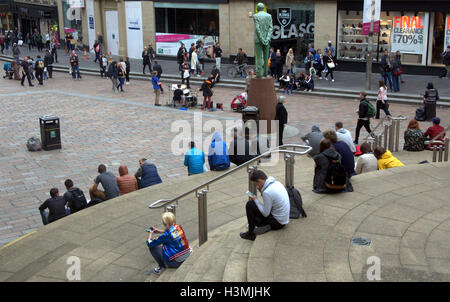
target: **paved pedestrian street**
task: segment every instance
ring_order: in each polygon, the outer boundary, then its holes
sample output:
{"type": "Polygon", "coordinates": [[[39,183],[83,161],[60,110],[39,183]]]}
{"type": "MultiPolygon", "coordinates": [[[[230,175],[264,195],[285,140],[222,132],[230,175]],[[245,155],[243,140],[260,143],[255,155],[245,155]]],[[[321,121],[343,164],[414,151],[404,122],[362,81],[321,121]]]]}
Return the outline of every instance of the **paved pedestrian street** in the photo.
{"type": "MultiPolygon", "coordinates": [[[[92,76],[83,76],[81,81],[73,81],[67,73],[55,73],[53,79],[45,81],[44,86],[22,87],[19,81],[0,79],[0,138],[0,246],[12,241],[42,226],[38,207],[49,195],[50,188],[57,187],[62,195],[65,191],[64,181],[69,178],[88,195],[88,190],[97,174],[97,167],[101,162],[117,175],[119,164],[127,164],[130,174],[135,174],[139,158],[146,157],[155,163],[163,181],[188,175],[183,163],[183,155],[171,154],[171,143],[178,133],[170,131],[173,122],[187,120],[193,128],[193,112],[202,112],[198,109],[183,111],[167,107],[155,107],[153,89],[148,81],[134,81],[124,88],[126,92],[115,94],[111,89],[111,81],[92,76]],[[26,140],[33,136],[40,137],[39,116],[52,115],[60,118],[61,126],[62,150],[31,152],[26,150],[26,140]]],[[[301,134],[308,132],[313,124],[319,124],[322,130],[334,127],[334,122],[339,120],[354,134],[358,104],[357,96],[353,99],[336,99],[299,95],[287,96],[286,107],[289,113],[289,125],[299,130],[291,132],[298,135],[287,138],[284,143],[299,143],[301,134]]],[[[240,114],[231,112],[229,104],[241,91],[236,89],[216,88],[213,99],[215,103],[224,103],[224,111],[209,112],[203,115],[203,122],[217,119],[224,124],[227,120],[240,118],[240,114]]],[[[391,114],[413,117],[416,106],[391,103],[391,114]]],[[[445,127],[450,119],[450,109],[438,108],[437,113],[445,127]]],[[[164,82],[166,91],[162,96],[163,103],[172,98],[164,82]]],[[[426,129],[431,123],[421,122],[422,129],[426,129]]],[[[401,134],[408,123],[404,122],[401,130],[401,134]]],[[[367,134],[363,129],[361,139],[367,134]]],[[[205,130],[204,137],[211,133],[205,130]]]]}

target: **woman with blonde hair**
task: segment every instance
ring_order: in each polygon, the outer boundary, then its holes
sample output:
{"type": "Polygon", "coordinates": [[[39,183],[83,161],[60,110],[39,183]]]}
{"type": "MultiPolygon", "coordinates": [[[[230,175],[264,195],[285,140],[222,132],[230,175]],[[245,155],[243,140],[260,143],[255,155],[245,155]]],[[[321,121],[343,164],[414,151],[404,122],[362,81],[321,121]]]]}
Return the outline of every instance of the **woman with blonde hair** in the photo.
{"type": "Polygon", "coordinates": [[[176,223],[175,215],[169,211],[162,214],[162,222],[166,230],[161,230],[154,227],[153,226],[148,229],[149,235],[148,239],[146,242],[151,254],[160,267],[154,268],[151,272],[159,275],[164,271],[166,267],[173,268],[177,268],[188,258],[192,251],[186,238],[183,228],[176,223]],[[153,233],[157,233],[161,234],[158,239],[153,239],[153,233]]]}
{"type": "Polygon", "coordinates": [[[404,145],[403,150],[410,151],[423,151],[425,148],[424,142],[425,142],[424,134],[422,130],[420,130],[420,127],[418,121],[414,119],[412,119],[409,123],[407,129],[404,133],[404,138],[405,142],[404,145]]]}
{"type": "Polygon", "coordinates": [[[290,48],[286,56],[286,58],[285,65],[287,69],[287,74],[291,73],[294,74],[294,69],[293,71],[295,64],[295,59],[294,55],[293,50],[294,49],[290,48]]]}

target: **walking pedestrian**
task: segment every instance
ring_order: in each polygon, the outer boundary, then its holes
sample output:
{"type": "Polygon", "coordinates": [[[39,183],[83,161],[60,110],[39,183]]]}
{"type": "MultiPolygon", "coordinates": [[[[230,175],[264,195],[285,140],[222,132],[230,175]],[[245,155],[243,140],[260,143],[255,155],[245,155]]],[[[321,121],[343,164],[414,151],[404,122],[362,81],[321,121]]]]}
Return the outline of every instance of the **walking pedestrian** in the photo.
{"type": "Polygon", "coordinates": [[[203,42],[201,42],[198,47],[197,52],[199,64],[201,75],[204,75],[204,60],[206,57],[206,51],[205,51],[203,42]]]}
{"type": "Polygon", "coordinates": [[[121,58],[120,57],[119,62],[117,65],[118,74],[118,78],[119,84],[118,82],[117,89],[121,88],[119,89],[121,90],[119,91],[124,92],[123,87],[125,80],[125,74],[126,72],[124,66],[123,58],[121,58]]]}
{"type": "Polygon", "coordinates": [[[393,87],[393,91],[396,92],[400,91],[400,77],[402,72],[401,67],[401,65],[400,56],[395,55],[392,61],[392,77],[393,87]]]}
{"type": "Polygon", "coordinates": [[[44,58],[44,64],[48,74],[49,78],[52,78],[53,65],[54,61],[53,60],[53,56],[51,55],[49,50],[46,50],[44,58]]]}
{"type": "Polygon", "coordinates": [[[177,53],[177,62],[179,66],[182,64],[183,64],[185,58],[187,51],[186,53],[185,45],[182,43],[177,53]]]}
{"type": "Polygon", "coordinates": [[[333,57],[331,49],[330,50],[329,48],[328,53],[323,59],[324,61],[324,65],[325,63],[327,67],[327,71],[325,75],[325,79],[328,80],[328,75],[332,76],[331,77],[331,81],[334,82],[334,79],[333,72],[337,65],[337,62],[335,57],[333,57]]]}
{"type": "Polygon", "coordinates": [[[287,125],[288,117],[288,113],[284,105],[285,101],[285,97],[283,96],[279,96],[278,99],[278,103],[276,106],[276,113],[275,118],[279,123],[278,144],[280,146],[284,145],[283,140],[283,134],[286,123],[287,125]]]}
{"type": "Polygon", "coordinates": [[[191,66],[192,74],[194,74],[194,72],[197,72],[197,76],[200,77],[199,70],[199,63],[197,53],[197,49],[194,49],[191,55],[191,66]]]}
{"type": "Polygon", "coordinates": [[[43,85],[43,74],[45,66],[44,60],[42,59],[40,55],[38,55],[35,64],[35,75],[39,85],[43,85]]]}
{"type": "Polygon", "coordinates": [[[51,54],[54,58],[54,62],[58,63],[57,48],[57,40],[54,38],[53,38],[50,43],[50,52],[51,54]]]}
{"type": "Polygon", "coordinates": [[[385,63],[383,66],[384,71],[383,78],[385,86],[386,86],[389,81],[389,86],[390,90],[393,90],[393,80],[392,78],[393,66],[389,56],[388,55],[385,59],[385,63]]]}
{"type": "Polygon", "coordinates": [[[129,57],[125,57],[125,74],[126,85],[129,85],[130,81],[130,64],[129,57]]]}
{"type": "Polygon", "coordinates": [[[286,56],[285,65],[287,70],[287,74],[294,74],[294,70],[293,69],[295,65],[295,59],[294,55],[293,50],[294,49],[290,48],[286,56]]]}
{"type": "Polygon", "coordinates": [[[95,58],[94,62],[101,61],[100,52],[100,42],[99,44],[98,40],[95,40],[93,47],[93,49],[95,53],[95,58]]]}
{"type": "Polygon", "coordinates": [[[320,78],[318,79],[322,79],[322,72],[324,69],[324,65],[323,54],[322,54],[320,49],[317,49],[317,51],[315,55],[314,56],[314,61],[316,62],[317,76],[320,78]]]}
{"type": "Polygon", "coordinates": [[[117,88],[118,78],[118,73],[117,62],[115,61],[113,61],[108,68],[108,70],[106,76],[110,78],[112,85],[112,90],[116,93],[118,92],[117,88]]]}
{"type": "Polygon", "coordinates": [[[358,116],[357,126],[356,127],[354,144],[357,145],[358,143],[361,128],[364,126],[368,133],[372,135],[372,132],[370,128],[370,121],[369,106],[369,102],[366,98],[367,95],[366,92],[360,92],[360,101],[359,108],[357,112],[358,116]]]}
{"type": "Polygon", "coordinates": [[[79,68],[79,58],[75,51],[76,50],[72,50],[69,60],[71,66],[72,72],[72,78],[75,79],[77,78],[79,81],[81,78],[79,68]]]}
{"type": "Polygon", "coordinates": [[[180,66],[180,70],[182,82],[184,85],[186,80],[187,88],[190,89],[190,82],[189,84],[190,76],[190,70],[191,68],[188,62],[185,60],[183,64],[180,66]]]}
{"type": "Polygon", "coordinates": [[[150,44],[149,43],[148,48],[150,63],[154,63],[153,62],[156,58],[156,54],[152,46],[152,44],[150,44]]]}
{"type": "Polygon", "coordinates": [[[377,98],[376,109],[376,115],[375,119],[379,119],[380,114],[380,110],[381,108],[385,112],[386,116],[391,117],[391,115],[388,109],[389,105],[387,101],[387,88],[384,81],[379,81],[379,89],[377,98]]]}
{"type": "Polygon", "coordinates": [[[153,71],[152,75],[153,75],[152,79],[152,83],[155,95],[155,106],[161,106],[159,99],[162,91],[162,85],[160,81],[157,76],[157,71],[153,71]]]}
{"type": "Polygon", "coordinates": [[[5,44],[4,36],[0,31],[0,48],[1,54],[4,54],[5,44]]]}
{"type": "Polygon", "coordinates": [[[220,44],[218,41],[214,47],[214,54],[216,62],[216,66],[219,71],[220,71],[221,67],[221,62],[222,52],[223,52],[221,48],[220,49],[220,44]]]}
{"type": "Polygon", "coordinates": [[[159,65],[157,60],[155,60],[153,66],[153,71],[156,71],[157,72],[157,76],[159,80],[160,79],[163,71],[162,72],[162,68],[161,65],[159,65]]]}
{"type": "Polygon", "coordinates": [[[100,68],[100,74],[103,79],[104,75],[106,78],[106,70],[108,63],[108,61],[104,54],[102,54],[100,60],[99,64],[100,68]]]}
{"type": "Polygon", "coordinates": [[[16,42],[15,44],[14,42],[12,52],[13,53],[13,57],[16,62],[19,60],[20,53],[21,53],[19,48],[16,42]]]}
{"type": "Polygon", "coordinates": [[[23,61],[20,62],[22,74],[21,85],[24,86],[24,81],[26,76],[30,87],[32,87],[34,86],[31,81],[30,72],[30,67],[28,62],[29,58],[28,56],[25,56],[23,60],[23,61]]]}
{"type": "Polygon", "coordinates": [[[145,74],[145,69],[147,65],[151,74],[151,72],[152,72],[150,60],[150,55],[149,51],[147,47],[145,47],[142,53],[143,65],[143,74],[145,74]]]}

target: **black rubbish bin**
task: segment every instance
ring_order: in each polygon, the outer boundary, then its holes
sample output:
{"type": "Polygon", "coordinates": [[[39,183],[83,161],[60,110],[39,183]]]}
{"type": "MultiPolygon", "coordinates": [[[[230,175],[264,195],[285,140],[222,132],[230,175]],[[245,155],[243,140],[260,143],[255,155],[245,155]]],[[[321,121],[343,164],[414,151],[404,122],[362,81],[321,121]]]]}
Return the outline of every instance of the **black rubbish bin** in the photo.
{"type": "Polygon", "coordinates": [[[246,122],[253,121],[257,124],[256,125],[257,133],[259,133],[259,111],[258,107],[254,106],[248,106],[242,109],[242,118],[243,122],[245,125],[245,136],[248,140],[249,135],[249,131],[252,126],[252,122],[248,123],[246,122]]]}
{"type": "Polygon", "coordinates": [[[51,116],[45,116],[39,118],[40,126],[41,137],[42,149],[47,151],[50,150],[61,149],[60,126],[60,122],[59,118],[51,116]]]}
{"type": "Polygon", "coordinates": [[[431,121],[436,115],[436,101],[428,102],[430,101],[425,101],[425,109],[426,119],[427,121],[431,121]]]}

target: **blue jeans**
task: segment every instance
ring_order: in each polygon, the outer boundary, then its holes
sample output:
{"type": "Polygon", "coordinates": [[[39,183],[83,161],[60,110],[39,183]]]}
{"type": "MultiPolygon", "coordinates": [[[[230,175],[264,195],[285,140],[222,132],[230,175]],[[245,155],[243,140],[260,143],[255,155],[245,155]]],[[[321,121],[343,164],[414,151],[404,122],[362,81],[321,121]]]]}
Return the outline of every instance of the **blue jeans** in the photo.
{"type": "Polygon", "coordinates": [[[119,76],[118,81],[119,79],[119,83],[117,87],[119,90],[119,87],[122,92],[123,90],[123,85],[125,80],[124,78],[120,78],[119,76]]]}
{"type": "Polygon", "coordinates": [[[400,90],[399,87],[399,76],[397,76],[393,75],[392,78],[393,86],[393,90],[394,92],[398,92],[400,90]]]}
{"type": "Polygon", "coordinates": [[[388,81],[389,82],[389,86],[391,90],[393,89],[392,76],[392,72],[387,72],[383,75],[383,79],[386,87],[387,85],[388,81]]]}
{"type": "Polygon", "coordinates": [[[72,65],[72,76],[74,80],[76,78],[75,73],[77,73],[77,77],[78,79],[82,78],[80,76],[79,67],[78,65],[74,65],[73,67],[72,65]]]}
{"type": "Polygon", "coordinates": [[[162,245],[160,245],[153,247],[149,248],[150,253],[158,264],[160,268],[164,268],[168,267],[171,268],[175,268],[179,267],[182,263],[183,262],[179,262],[173,261],[165,262],[163,258],[163,254],[162,245]]]}

